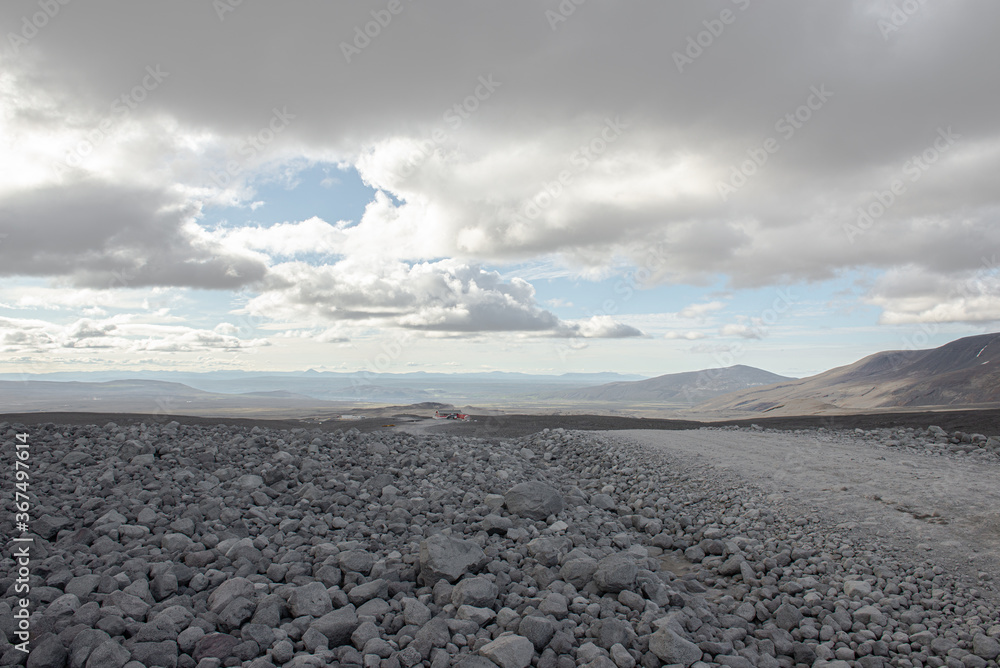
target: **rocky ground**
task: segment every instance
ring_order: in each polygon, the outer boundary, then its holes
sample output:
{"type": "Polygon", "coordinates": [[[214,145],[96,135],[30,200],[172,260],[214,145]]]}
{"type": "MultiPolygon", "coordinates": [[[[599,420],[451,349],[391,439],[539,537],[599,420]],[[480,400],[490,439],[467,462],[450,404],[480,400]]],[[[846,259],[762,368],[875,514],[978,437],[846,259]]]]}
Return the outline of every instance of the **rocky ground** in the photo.
{"type": "MultiPolygon", "coordinates": [[[[693,469],[670,452],[624,435],[550,430],[517,439],[387,433],[152,423],[126,425],[0,424],[5,452],[14,452],[16,433],[29,433],[31,474],[30,656],[18,651],[18,568],[8,551],[0,569],[2,664],[46,668],[277,666],[552,666],[819,667],[982,668],[998,665],[1000,626],[993,598],[964,575],[870,541],[867,533],[782,503],[774,489],[734,476],[714,478],[710,468],[693,469]]],[[[879,438],[879,447],[937,451],[995,466],[994,445],[976,438],[927,448],[945,437],[917,429],[887,447],[881,434],[836,434],[845,439],[879,438]]],[[[0,520],[4,536],[19,536],[12,512],[0,520]]],[[[747,430],[746,437],[769,438],[767,433],[747,430]]]]}
{"type": "Polygon", "coordinates": [[[655,430],[686,430],[717,426],[750,426],[754,424],[773,430],[825,429],[844,432],[859,428],[863,430],[900,429],[925,429],[927,425],[939,425],[949,432],[1000,434],[1000,409],[917,410],[868,414],[810,415],[791,417],[768,417],[753,415],[737,420],[698,421],[693,419],[667,419],[588,414],[515,414],[507,413],[483,414],[470,409],[472,421],[430,420],[433,409],[417,410],[417,405],[395,411],[383,407],[381,416],[348,421],[264,420],[253,417],[203,417],[171,414],[41,412],[0,414],[0,422],[20,423],[29,426],[52,422],[69,425],[105,424],[110,421],[119,425],[162,424],[173,421],[186,425],[213,426],[221,422],[231,426],[289,430],[298,428],[319,429],[325,432],[354,429],[364,432],[385,431],[390,424],[399,431],[414,431],[415,421],[431,423],[430,433],[487,438],[512,438],[532,435],[545,429],[600,430],[650,429],[655,430]]]}

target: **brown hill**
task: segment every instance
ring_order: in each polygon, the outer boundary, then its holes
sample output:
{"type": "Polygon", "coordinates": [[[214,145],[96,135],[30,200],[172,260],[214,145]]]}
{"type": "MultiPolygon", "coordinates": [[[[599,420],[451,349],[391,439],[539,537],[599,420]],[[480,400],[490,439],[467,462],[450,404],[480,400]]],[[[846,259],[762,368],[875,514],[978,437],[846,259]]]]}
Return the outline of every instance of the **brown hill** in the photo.
{"type": "Polygon", "coordinates": [[[849,365],[833,369],[811,377],[723,395],[699,404],[695,409],[700,412],[750,412],[786,415],[896,408],[933,407],[962,407],[1000,405],[1000,332],[959,339],[934,349],[911,351],[889,351],[876,353],[849,365]]]}
{"type": "Polygon", "coordinates": [[[769,385],[793,379],[760,369],[743,365],[736,365],[730,367],[707,369],[699,371],[668,374],[639,381],[613,382],[592,387],[568,389],[552,393],[544,397],[577,401],[594,401],[607,403],[624,402],[655,402],[667,405],[689,406],[713,397],[753,387],[769,385]]]}

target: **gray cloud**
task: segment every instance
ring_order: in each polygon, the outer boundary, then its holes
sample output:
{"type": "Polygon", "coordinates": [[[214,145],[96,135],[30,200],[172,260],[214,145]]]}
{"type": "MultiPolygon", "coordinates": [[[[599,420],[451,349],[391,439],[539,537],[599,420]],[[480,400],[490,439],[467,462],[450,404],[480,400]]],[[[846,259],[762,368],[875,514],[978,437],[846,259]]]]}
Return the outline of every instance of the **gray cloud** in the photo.
{"type": "Polygon", "coordinates": [[[691,330],[692,331],[670,331],[665,334],[663,338],[670,339],[675,339],[696,340],[706,338],[708,337],[705,333],[691,330]]]}
{"type": "Polygon", "coordinates": [[[888,273],[879,279],[869,292],[866,301],[882,308],[880,322],[888,324],[937,323],[959,322],[992,325],[1000,324],[1000,265],[996,264],[995,257],[984,258],[984,263],[979,271],[956,278],[945,278],[935,274],[928,274],[913,266],[903,267],[888,273]]]}
{"type": "MultiPolygon", "coordinates": [[[[663,247],[667,258],[653,280],[703,283],[723,274],[735,288],[832,277],[851,269],[914,267],[949,287],[928,287],[924,297],[950,293],[980,264],[980,249],[1000,247],[994,175],[1000,171],[1000,88],[989,85],[1000,51],[994,32],[1000,5],[968,2],[926,3],[896,31],[884,31],[892,3],[711,2],[662,5],[583,5],[553,31],[544,11],[557,3],[411,3],[347,62],[342,48],[382,5],[303,2],[290,6],[246,0],[221,19],[207,2],[138,3],[121,1],[66,7],[13,56],[8,49],[2,64],[16,95],[7,127],[23,136],[48,138],[89,132],[153,65],[170,74],[128,117],[128,127],[112,138],[136,149],[111,169],[97,159],[86,169],[107,170],[124,180],[97,186],[78,173],[0,190],[0,220],[11,236],[0,247],[6,275],[65,276],[78,285],[104,287],[127,270],[133,284],[230,288],[255,282],[268,273],[261,257],[204,245],[183,226],[206,200],[247,195],[241,179],[271,158],[343,161],[356,164],[365,178],[398,198],[378,204],[338,242],[349,257],[382,256],[416,263],[450,257],[465,263],[527,261],[552,254],[578,271],[606,268],[612,256],[642,265],[645,248],[663,247]],[[679,72],[675,58],[726,9],[735,19],[679,72]],[[266,129],[277,107],[295,115],[267,147],[241,155],[248,137],[266,129]],[[717,186],[760,155],[744,183],[723,201],[717,186]],[[897,180],[905,186],[869,225],[861,217],[897,180]],[[210,179],[231,159],[240,165],[226,194],[210,179]],[[492,77],[500,85],[470,110],[481,77],[492,77]],[[929,153],[947,127],[959,138],[945,150],[929,153]],[[610,118],[628,125],[611,141],[601,135],[610,118]],[[817,89],[831,92],[821,103],[808,106],[817,89]],[[931,154],[925,170],[912,162],[931,154]]],[[[389,313],[411,328],[543,329],[556,326],[553,316],[495,285],[489,301],[444,303],[434,311],[397,285],[373,287],[373,300],[338,292],[340,315],[362,318],[389,313]]],[[[0,4],[0,24],[15,32],[38,7],[30,0],[0,4]]],[[[895,312],[888,289],[883,282],[869,298],[895,312]]],[[[311,289],[277,288],[293,302],[311,289]]]]}
{"type": "MultiPolygon", "coordinates": [[[[503,280],[497,272],[452,261],[414,264],[384,262],[379,265],[344,261],[318,267],[299,262],[279,264],[274,267],[263,292],[247,304],[246,311],[254,316],[296,322],[317,324],[335,322],[387,325],[428,332],[472,333],[477,332],[534,332],[541,335],[616,338],[641,335],[641,331],[604,316],[577,323],[565,322],[537,305],[533,286],[521,279],[503,280]]],[[[329,336],[340,336],[334,331],[329,336]]]]}
{"type": "Polygon", "coordinates": [[[159,285],[210,288],[234,288],[262,279],[266,266],[255,257],[228,253],[218,246],[202,244],[185,226],[196,212],[193,206],[161,190],[84,181],[68,186],[53,186],[16,192],[0,199],[0,225],[8,234],[0,245],[0,275],[65,276],[81,287],[111,288],[159,285]]]}
{"type": "Polygon", "coordinates": [[[555,336],[593,338],[629,338],[646,336],[641,330],[626,324],[616,321],[612,317],[605,315],[599,315],[585,320],[568,323],[561,323],[555,336]]]}
{"type": "Polygon", "coordinates": [[[265,339],[241,338],[224,332],[225,327],[217,327],[214,331],[183,326],[132,322],[128,317],[99,320],[82,319],[63,325],[34,320],[11,318],[0,318],[0,351],[7,353],[50,353],[57,349],[101,349],[132,354],[145,351],[154,352],[238,351],[251,352],[271,344],[265,339]]]}
{"type": "Polygon", "coordinates": [[[730,323],[722,326],[719,331],[719,335],[725,337],[736,337],[748,339],[762,339],[765,333],[759,323],[750,324],[744,322],[740,323],[730,323]]]}

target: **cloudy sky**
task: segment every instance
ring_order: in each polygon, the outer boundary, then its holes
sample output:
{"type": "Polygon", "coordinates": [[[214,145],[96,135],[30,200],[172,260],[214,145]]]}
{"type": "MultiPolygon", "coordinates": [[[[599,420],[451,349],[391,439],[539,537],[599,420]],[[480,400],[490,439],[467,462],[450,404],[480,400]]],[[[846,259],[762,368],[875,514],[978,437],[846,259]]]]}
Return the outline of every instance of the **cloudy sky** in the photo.
{"type": "Polygon", "coordinates": [[[169,2],[8,0],[0,4],[0,372],[118,369],[187,369],[570,372],[608,370],[652,375],[740,363],[803,376],[885,349],[931,347],[1000,325],[1000,86],[998,81],[1000,4],[981,1],[819,2],[737,0],[679,3],[581,1],[510,2],[175,0],[169,2]]]}

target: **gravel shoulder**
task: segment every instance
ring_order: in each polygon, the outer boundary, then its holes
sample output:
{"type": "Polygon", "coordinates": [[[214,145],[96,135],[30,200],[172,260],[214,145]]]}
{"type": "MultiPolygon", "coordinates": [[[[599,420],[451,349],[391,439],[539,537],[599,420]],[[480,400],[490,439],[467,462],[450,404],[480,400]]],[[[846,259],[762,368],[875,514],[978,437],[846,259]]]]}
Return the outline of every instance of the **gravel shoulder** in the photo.
{"type": "Polygon", "coordinates": [[[603,433],[610,438],[625,439],[662,455],[672,466],[708,477],[738,479],[769,492],[769,501],[792,517],[813,515],[842,529],[854,530],[912,562],[926,559],[964,577],[998,597],[992,577],[1000,565],[1000,459],[992,457],[955,456],[931,450],[905,449],[885,445],[877,436],[858,437],[830,432],[793,433],[769,431],[707,429],[687,431],[629,430],[603,433]]]}

